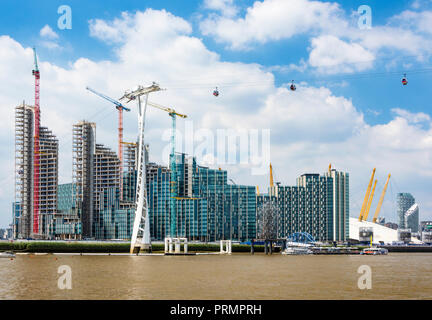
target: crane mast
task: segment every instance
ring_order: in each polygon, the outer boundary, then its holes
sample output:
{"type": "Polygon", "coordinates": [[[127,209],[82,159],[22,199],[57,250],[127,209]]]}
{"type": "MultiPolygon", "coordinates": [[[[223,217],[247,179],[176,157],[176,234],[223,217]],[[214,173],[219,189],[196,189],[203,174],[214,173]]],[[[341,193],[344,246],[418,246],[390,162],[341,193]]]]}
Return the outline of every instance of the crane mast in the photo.
{"type": "Polygon", "coordinates": [[[271,163],[270,164],[270,186],[271,188],[274,187],[273,173],[273,169],[271,163]]]}
{"type": "Polygon", "coordinates": [[[40,72],[38,68],[38,64],[37,59],[36,50],[37,49],[33,48],[34,56],[34,69],[32,70],[32,74],[35,78],[35,95],[34,118],[34,160],[33,167],[34,165],[33,184],[33,234],[39,234],[39,188],[40,184],[39,180],[40,176],[40,115],[40,72]]]}
{"type": "Polygon", "coordinates": [[[381,195],[380,198],[377,208],[374,215],[373,220],[374,224],[376,222],[384,199],[388,185],[391,175],[392,174],[389,174],[385,185],[381,195]]]}
{"type": "Polygon", "coordinates": [[[365,210],[368,202],[371,189],[373,181],[374,176],[375,174],[376,168],[374,168],[372,174],[367,190],[365,196],[360,213],[359,217],[359,221],[362,221],[364,213],[365,210]]]}
{"type": "Polygon", "coordinates": [[[377,180],[375,180],[371,195],[370,195],[366,211],[365,212],[363,219],[365,221],[367,221],[369,213],[374,196],[375,190],[377,184],[377,180]]]}
{"type": "Polygon", "coordinates": [[[177,221],[176,208],[176,201],[175,201],[178,196],[176,181],[177,181],[177,172],[175,156],[176,127],[176,117],[187,118],[187,116],[183,114],[177,113],[174,109],[160,105],[156,103],[152,102],[148,102],[148,105],[159,109],[167,112],[172,119],[171,149],[170,158],[170,167],[171,171],[170,180],[170,210],[171,214],[170,229],[170,233],[171,237],[177,237],[176,230],[177,230],[176,225],[177,221]]]}

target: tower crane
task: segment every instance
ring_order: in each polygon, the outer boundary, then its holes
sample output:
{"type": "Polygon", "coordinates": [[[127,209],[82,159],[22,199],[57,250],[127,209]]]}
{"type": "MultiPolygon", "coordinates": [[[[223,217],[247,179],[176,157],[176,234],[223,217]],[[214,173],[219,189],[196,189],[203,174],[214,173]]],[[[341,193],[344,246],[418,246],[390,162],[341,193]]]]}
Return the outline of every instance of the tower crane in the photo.
{"type": "Polygon", "coordinates": [[[139,130],[138,137],[137,179],[136,192],[135,215],[131,241],[130,253],[139,252],[140,249],[151,250],[151,245],[149,220],[147,200],[146,181],[146,167],[144,141],[145,123],[145,116],[148,100],[148,95],[153,92],[160,91],[161,89],[158,84],[154,83],[148,87],[139,86],[135,91],[128,91],[118,100],[127,100],[126,103],[136,99],[138,106],[138,126],[139,130]],[[141,96],[144,96],[144,106],[142,106],[141,96]]]}
{"type": "Polygon", "coordinates": [[[119,102],[89,87],[86,87],[87,90],[112,103],[113,103],[118,111],[118,152],[120,163],[120,183],[119,187],[120,195],[120,200],[123,200],[123,146],[122,148],[123,140],[123,111],[131,112],[130,109],[124,106],[119,102]]]}
{"type": "Polygon", "coordinates": [[[373,220],[374,224],[376,222],[382,205],[386,192],[391,175],[392,174],[389,174],[385,185],[380,198],[377,208],[374,215],[373,220]]]}
{"type": "Polygon", "coordinates": [[[374,196],[375,191],[377,183],[377,180],[375,180],[371,195],[370,195],[367,206],[366,210],[362,219],[362,220],[367,221],[369,213],[374,196]]]}
{"type": "Polygon", "coordinates": [[[376,168],[374,168],[372,174],[367,190],[365,196],[360,213],[359,217],[359,221],[362,221],[364,213],[365,210],[368,203],[370,193],[373,181],[374,176],[375,174],[376,168]]]}
{"type": "Polygon", "coordinates": [[[35,95],[34,118],[34,153],[33,192],[33,233],[38,235],[39,231],[39,193],[40,159],[40,97],[40,72],[38,68],[38,64],[36,52],[36,48],[33,48],[34,56],[34,69],[32,70],[32,74],[35,78],[35,95]]]}
{"type": "Polygon", "coordinates": [[[177,173],[175,157],[175,148],[176,126],[176,117],[187,118],[187,116],[183,114],[177,113],[174,109],[160,105],[156,103],[148,101],[148,105],[167,112],[172,119],[172,129],[171,142],[170,165],[171,169],[170,194],[170,201],[171,221],[170,228],[171,236],[174,237],[176,236],[176,218],[177,220],[176,211],[176,205],[175,201],[177,197],[177,188],[176,184],[177,178],[177,173]]]}

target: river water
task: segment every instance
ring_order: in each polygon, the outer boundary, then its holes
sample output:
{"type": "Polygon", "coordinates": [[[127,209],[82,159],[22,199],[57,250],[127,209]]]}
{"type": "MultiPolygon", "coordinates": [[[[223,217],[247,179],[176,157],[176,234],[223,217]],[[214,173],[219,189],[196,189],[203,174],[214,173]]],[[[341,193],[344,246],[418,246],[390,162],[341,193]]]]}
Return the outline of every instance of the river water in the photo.
{"type": "Polygon", "coordinates": [[[260,254],[251,255],[247,254],[185,256],[88,256],[26,255],[18,256],[13,260],[0,258],[0,299],[432,299],[432,253],[391,253],[386,256],[316,256],[285,256],[278,254],[267,256],[260,254]],[[357,271],[361,265],[368,265],[372,272],[372,289],[358,289],[358,280],[361,275],[357,271]],[[70,266],[72,289],[59,289],[58,280],[62,275],[58,273],[58,268],[63,265],[70,266]]]}

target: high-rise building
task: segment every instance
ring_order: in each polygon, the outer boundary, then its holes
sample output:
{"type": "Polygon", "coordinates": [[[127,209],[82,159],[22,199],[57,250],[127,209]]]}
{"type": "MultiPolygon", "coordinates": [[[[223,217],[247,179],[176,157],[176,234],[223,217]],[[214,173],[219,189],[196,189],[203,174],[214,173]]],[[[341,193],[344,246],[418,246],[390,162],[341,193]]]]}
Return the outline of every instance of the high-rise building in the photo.
{"type": "Polygon", "coordinates": [[[297,178],[297,186],[282,186],[279,184],[270,188],[268,194],[262,194],[257,197],[257,202],[258,208],[266,203],[271,202],[277,213],[275,221],[277,238],[285,238],[290,235],[297,232],[305,232],[311,234],[316,240],[325,241],[346,241],[349,236],[349,177],[348,173],[340,172],[333,169],[324,175],[314,174],[304,174],[297,178]]]}
{"type": "Polygon", "coordinates": [[[57,208],[58,163],[58,141],[54,134],[46,127],[39,127],[39,168],[38,173],[39,181],[37,199],[39,219],[38,222],[39,228],[37,232],[33,232],[33,227],[34,219],[33,215],[34,169],[33,165],[34,155],[34,141],[33,137],[34,121],[34,108],[23,103],[15,108],[15,200],[13,209],[14,227],[14,238],[27,238],[31,237],[44,238],[49,238],[49,230],[48,226],[52,220],[57,208]]]}
{"type": "Polygon", "coordinates": [[[45,238],[49,237],[49,230],[48,226],[51,222],[57,210],[58,166],[58,140],[47,127],[40,127],[39,148],[40,148],[39,167],[40,167],[39,174],[39,198],[38,196],[39,204],[39,232],[45,238]]]}
{"type": "Polygon", "coordinates": [[[333,240],[334,221],[333,220],[333,180],[331,177],[321,176],[318,174],[304,174],[297,179],[297,186],[305,188],[305,200],[303,216],[303,222],[302,231],[309,233],[317,240],[333,240]]]}
{"type": "Polygon", "coordinates": [[[398,193],[397,196],[397,210],[399,221],[399,228],[402,229],[408,228],[406,225],[405,217],[405,213],[415,204],[415,198],[409,193],[398,193]]]}
{"type": "Polygon", "coordinates": [[[332,234],[332,241],[346,241],[349,236],[349,174],[345,172],[341,172],[334,169],[331,169],[326,175],[327,177],[331,177],[333,182],[332,192],[333,196],[333,216],[329,219],[328,226],[332,234]]]}
{"type": "Polygon", "coordinates": [[[419,207],[417,203],[415,203],[405,212],[404,217],[405,228],[411,229],[411,232],[415,233],[419,231],[419,207]]]}
{"type": "Polygon", "coordinates": [[[75,187],[75,198],[76,206],[82,225],[82,235],[84,238],[88,237],[92,237],[94,194],[94,166],[94,156],[96,145],[96,124],[84,121],[82,121],[77,124],[73,125],[73,183],[75,187]]]}
{"type": "Polygon", "coordinates": [[[24,103],[15,108],[15,186],[14,219],[14,238],[29,238],[32,232],[33,210],[33,134],[34,119],[33,108],[24,103]]]}
{"type": "Polygon", "coordinates": [[[106,226],[103,212],[107,210],[107,206],[115,206],[115,202],[112,197],[118,193],[120,185],[120,162],[116,153],[110,149],[101,144],[96,144],[96,127],[95,123],[82,121],[73,126],[73,183],[75,187],[75,198],[78,215],[80,217],[82,225],[82,238],[104,238],[106,233],[113,234],[112,232],[104,231],[106,226]]]}
{"type": "MultiPolygon", "coordinates": [[[[223,239],[246,240],[254,238],[256,233],[256,198],[255,187],[227,184],[227,172],[223,170],[216,170],[196,165],[195,158],[182,154],[176,154],[175,159],[177,175],[176,181],[178,193],[175,200],[176,214],[175,225],[176,229],[174,233],[178,236],[186,237],[191,240],[210,241],[215,241],[223,239]]],[[[170,189],[170,169],[150,163],[147,168],[148,201],[150,221],[150,228],[153,239],[160,240],[171,234],[170,189]]]]}

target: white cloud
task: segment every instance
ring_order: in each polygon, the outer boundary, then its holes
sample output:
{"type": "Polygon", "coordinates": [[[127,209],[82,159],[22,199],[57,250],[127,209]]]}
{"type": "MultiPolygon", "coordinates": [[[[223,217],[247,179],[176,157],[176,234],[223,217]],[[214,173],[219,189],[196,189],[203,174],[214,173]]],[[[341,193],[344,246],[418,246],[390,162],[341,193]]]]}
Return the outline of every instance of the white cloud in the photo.
{"type": "Polygon", "coordinates": [[[309,62],[310,66],[318,68],[319,71],[329,73],[338,73],[343,72],[348,73],[366,70],[372,67],[375,58],[374,54],[357,43],[348,43],[334,36],[326,35],[311,39],[311,51],[309,57],[309,62]]]}
{"type": "Polygon", "coordinates": [[[234,4],[234,0],[205,0],[204,3],[204,7],[208,9],[220,11],[223,15],[228,17],[232,17],[236,15],[238,11],[238,9],[234,4]]]}
{"type": "MultiPolygon", "coordinates": [[[[112,21],[94,20],[90,25],[91,34],[103,41],[112,42],[117,58],[113,61],[93,61],[84,57],[77,60],[66,69],[40,58],[42,124],[50,128],[60,139],[60,168],[61,182],[71,181],[71,124],[83,119],[97,122],[97,141],[117,149],[117,114],[114,107],[104,100],[86,91],[87,85],[114,98],[121,96],[126,89],[156,81],[168,90],[153,94],[150,100],[174,107],[192,120],[195,128],[222,128],[271,129],[272,161],[279,180],[288,185],[295,184],[295,177],[305,172],[323,172],[331,161],[338,169],[350,171],[353,200],[360,196],[355,190],[363,190],[367,182],[370,169],[376,166],[380,172],[391,171],[399,186],[408,188],[422,204],[428,199],[427,190],[431,190],[432,165],[432,133],[429,119],[423,115],[396,112],[396,117],[387,123],[373,126],[365,122],[362,114],[349,99],[334,94],[327,88],[299,84],[296,93],[281,87],[275,87],[272,74],[259,64],[224,62],[218,54],[208,49],[200,39],[191,36],[192,28],[188,22],[165,11],[148,10],[134,14],[127,13],[112,21]],[[211,93],[214,86],[219,86],[221,94],[217,99],[211,93]],[[421,127],[411,119],[422,121],[421,127]],[[118,26],[118,33],[113,32],[113,26],[118,26]]],[[[0,185],[0,202],[4,208],[9,208],[13,199],[14,107],[24,99],[33,104],[32,51],[8,36],[1,36],[0,41],[0,83],[0,98],[7,111],[0,121],[0,131],[3,147],[0,151],[0,181],[7,181],[0,185]]],[[[151,160],[161,162],[163,150],[168,142],[161,139],[162,134],[171,127],[170,118],[165,113],[149,109],[146,138],[151,145],[151,160]]],[[[238,184],[260,185],[262,191],[268,183],[268,176],[251,176],[249,167],[223,167],[238,184]]],[[[125,141],[134,141],[136,137],[136,123],[135,106],[131,104],[132,112],[125,114],[125,141]]],[[[10,212],[6,211],[0,217],[0,223],[5,224],[10,221],[10,212]]],[[[183,121],[178,121],[178,130],[183,131],[183,121]]],[[[384,207],[391,217],[395,219],[389,208],[384,207]]],[[[357,210],[354,203],[351,214],[357,210]]]]}
{"type": "Polygon", "coordinates": [[[60,50],[64,48],[58,43],[59,37],[57,33],[53,31],[51,27],[49,25],[45,25],[39,32],[41,39],[39,42],[39,45],[51,50],[60,50]]]}
{"type": "Polygon", "coordinates": [[[310,39],[312,49],[309,58],[309,66],[328,73],[355,72],[371,69],[374,65],[374,60],[378,58],[386,58],[386,53],[397,50],[403,56],[415,56],[419,62],[425,61],[432,55],[432,40],[430,36],[432,28],[432,12],[428,11],[418,12],[408,10],[389,19],[388,23],[384,25],[373,24],[372,28],[368,30],[360,30],[357,25],[357,17],[347,15],[336,2],[326,2],[307,0],[288,1],[284,0],[263,0],[254,2],[242,17],[229,17],[222,15],[211,14],[201,22],[200,27],[204,35],[213,37],[216,41],[227,44],[230,49],[237,50],[249,50],[258,44],[262,44],[289,39],[295,36],[302,35],[310,39]]]}
{"type": "Polygon", "coordinates": [[[219,16],[211,15],[200,24],[201,30],[204,35],[214,36],[218,41],[228,43],[232,49],[242,49],[247,48],[252,43],[265,43],[272,41],[290,38],[295,35],[308,33],[314,31],[330,30],[338,28],[341,26],[346,26],[346,22],[340,18],[341,10],[338,4],[334,3],[304,0],[289,1],[283,0],[266,0],[254,2],[253,6],[248,8],[244,18],[230,18],[223,16],[219,16]]]}
{"type": "Polygon", "coordinates": [[[418,32],[424,32],[422,33],[432,34],[432,11],[425,11],[419,12],[407,10],[398,15],[392,18],[392,22],[395,24],[398,24],[405,28],[412,28],[418,32]]]}
{"type": "Polygon", "coordinates": [[[406,110],[398,108],[395,108],[391,110],[400,117],[405,119],[406,120],[411,123],[430,123],[431,121],[431,117],[427,114],[421,112],[419,113],[412,113],[406,110]]]}
{"type": "Polygon", "coordinates": [[[58,34],[52,30],[52,29],[49,25],[45,25],[40,31],[40,36],[47,39],[58,39],[58,34]]]}

